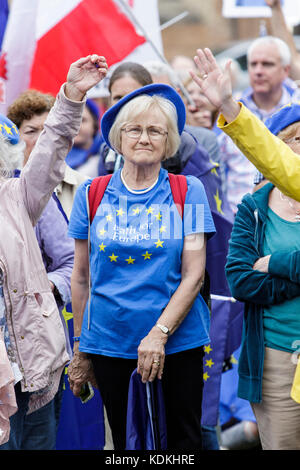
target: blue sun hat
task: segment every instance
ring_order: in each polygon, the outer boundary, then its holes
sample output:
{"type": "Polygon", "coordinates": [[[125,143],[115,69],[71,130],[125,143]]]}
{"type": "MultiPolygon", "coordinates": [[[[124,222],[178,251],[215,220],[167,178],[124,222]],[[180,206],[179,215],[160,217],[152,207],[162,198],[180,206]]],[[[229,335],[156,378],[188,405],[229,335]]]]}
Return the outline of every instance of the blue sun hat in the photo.
{"type": "Polygon", "coordinates": [[[10,144],[14,145],[18,143],[20,139],[19,132],[17,126],[9,119],[5,116],[1,114],[0,115],[0,133],[8,140],[10,144]]]}
{"type": "Polygon", "coordinates": [[[186,115],[184,102],[180,96],[173,87],[165,84],[150,84],[135,90],[122,98],[119,101],[106,111],[101,120],[101,131],[104,139],[108,146],[112,148],[108,138],[110,130],[119,112],[124,105],[137,96],[144,95],[148,95],[150,96],[157,95],[167,99],[172,102],[176,109],[177,113],[177,125],[179,134],[181,134],[185,125],[186,115]]]}
{"type": "Polygon", "coordinates": [[[300,102],[298,103],[290,103],[282,107],[269,118],[265,122],[266,127],[275,135],[276,135],[282,130],[288,126],[296,122],[300,121],[300,102]]]}

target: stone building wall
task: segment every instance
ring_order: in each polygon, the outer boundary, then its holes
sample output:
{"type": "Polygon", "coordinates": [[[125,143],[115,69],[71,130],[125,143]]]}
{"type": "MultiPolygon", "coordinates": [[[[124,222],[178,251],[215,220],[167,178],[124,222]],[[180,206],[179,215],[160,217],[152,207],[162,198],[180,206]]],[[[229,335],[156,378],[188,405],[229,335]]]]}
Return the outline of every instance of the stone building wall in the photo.
{"type": "MultiPolygon", "coordinates": [[[[179,22],[162,31],[162,37],[165,55],[168,61],[175,55],[180,54],[193,56],[197,47],[209,47],[216,52],[227,47],[238,40],[249,39],[253,39],[259,35],[260,25],[263,20],[259,19],[230,19],[222,17],[222,0],[158,0],[161,24],[180,14],[185,11],[189,12],[188,16],[179,22]]],[[[268,29],[268,20],[265,25],[268,29]]]]}

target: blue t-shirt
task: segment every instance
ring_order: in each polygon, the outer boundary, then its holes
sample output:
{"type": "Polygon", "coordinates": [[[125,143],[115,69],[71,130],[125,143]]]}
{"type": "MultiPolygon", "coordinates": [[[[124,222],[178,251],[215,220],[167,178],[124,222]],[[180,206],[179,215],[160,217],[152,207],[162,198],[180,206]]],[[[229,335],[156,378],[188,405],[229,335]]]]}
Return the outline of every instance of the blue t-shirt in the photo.
{"type": "MultiPolygon", "coordinates": [[[[156,322],[180,283],[181,279],[181,259],[184,236],[194,233],[206,233],[208,237],[216,232],[203,185],[199,180],[192,176],[187,177],[188,189],[186,196],[183,223],[172,197],[167,171],[161,168],[157,184],[148,192],[136,194],[128,191],[122,182],[119,171],[113,174],[93,221],[90,234],[91,246],[90,258],[91,280],[91,299],[89,325],[88,324],[88,304],[85,309],[80,342],[80,350],[85,352],[123,358],[137,358],[137,349],[140,342],[148,333],[156,322]]],[[[167,354],[197,347],[209,342],[209,310],[199,293],[192,308],[180,326],[168,340],[165,350],[167,354]]],[[[69,225],[69,235],[76,239],[88,239],[88,220],[86,202],[86,189],[92,180],[88,180],[79,187],[74,202],[69,225]]]]}

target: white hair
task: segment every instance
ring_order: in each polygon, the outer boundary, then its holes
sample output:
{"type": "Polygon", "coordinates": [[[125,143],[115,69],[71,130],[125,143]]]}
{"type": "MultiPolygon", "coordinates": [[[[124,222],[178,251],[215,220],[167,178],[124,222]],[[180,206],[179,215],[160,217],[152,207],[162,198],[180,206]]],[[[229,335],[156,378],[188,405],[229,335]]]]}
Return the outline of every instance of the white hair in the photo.
{"type": "Polygon", "coordinates": [[[114,149],[121,154],[121,130],[124,126],[133,121],[139,116],[145,113],[153,107],[155,107],[160,110],[167,120],[168,133],[166,143],[166,151],[164,159],[169,158],[175,155],[181,142],[177,124],[177,112],[173,103],[164,97],[156,95],[151,96],[147,95],[139,95],[132,99],[123,106],[117,115],[109,133],[109,140],[114,149]]]}
{"type": "Polygon", "coordinates": [[[153,80],[155,80],[155,77],[159,77],[165,75],[167,76],[170,82],[171,86],[177,86],[178,84],[178,79],[179,81],[178,75],[168,64],[158,61],[148,61],[144,63],[143,64],[143,65],[148,71],[152,77],[153,80]]]}
{"type": "Polygon", "coordinates": [[[277,48],[280,56],[282,66],[285,66],[290,65],[291,61],[291,53],[289,47],[284,41],[279,38],[271,36],[263,36],[254,40],[249,47],[247,51],[247,57],[248,63],[253,50],[258,46],[263,46],[268,44],[272,44],[276,45],[277,48]]]}
{"type": "Polygon", "coordinates": [[[21,141],[13,146],[7,138],[5,138],[0,132],[0,177],[4,178],[8,178],[13,176],[14,170],[22,168],[23,164],[24,156],[25,143],[21,141]]]}

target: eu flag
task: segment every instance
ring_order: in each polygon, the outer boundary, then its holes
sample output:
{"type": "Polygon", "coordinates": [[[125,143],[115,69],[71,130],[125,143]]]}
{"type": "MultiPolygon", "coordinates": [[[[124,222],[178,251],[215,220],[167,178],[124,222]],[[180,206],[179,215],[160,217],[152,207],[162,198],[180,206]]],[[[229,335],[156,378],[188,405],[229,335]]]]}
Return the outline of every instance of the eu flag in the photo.
{"type": "MultiPolygon", "coordinates": [[[[95,390],[95,395],[91,400],[84,404],[81,403],[80,399],[74,396],[69,386],[67,378],[67,374],[65,374],[64,386],[64,390],[60,414],[60,419],[57,433],[56,450],[103,450],[105,443],[105,433],[103,405],[101,397],[98,390],[95,390]]],[[[65,311],[64,316],[67,323],[71,345],[73,347],[73,317],[70,304],[65,311]]]]}
{"type": "MultiPolygon", "coordinates": [[[[212,295],[211,305],[210,344],[205,346],[205,350],[203,373],[204,384],[202,410],[202,426],[216,426],[218,421],[220,390],[223,364],[240,345],[243,319],[243,303],[230,301],[231,294],[225,274],[225,266],[228,249],[228,245],[233,225],[233,215],[228,203],[227,198],[223,195],[221,187],[221,179],[218,172],[218,165],[211,161],[202,159],[202,168],[196,176],[201,180],[204,185],[216,228],[216,234],[207,242],[207,256],[206,269],[208,273],[210,282],[210,291],[212,295]],[[224,299],[214,299],[213,295],[224,297],[224,299]]],[[[185,175],[193,170],[193,159],[190,159],[184,170],[185,175]]]]}

